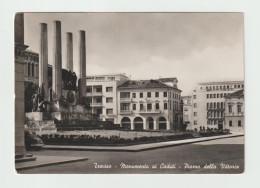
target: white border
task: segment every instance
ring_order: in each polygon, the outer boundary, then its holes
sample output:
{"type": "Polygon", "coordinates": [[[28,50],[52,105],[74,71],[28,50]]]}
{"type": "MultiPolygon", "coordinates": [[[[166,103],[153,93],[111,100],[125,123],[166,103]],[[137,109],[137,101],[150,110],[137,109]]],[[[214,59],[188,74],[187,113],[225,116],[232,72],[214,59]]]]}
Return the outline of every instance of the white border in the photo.
{"type": "Polygon", "coordinates": [[[164,186],[175,187],[237,187],[249,187],[259,184],[258,176],[260,164],[259,141],[260,126],[258,120],[260,103],[259,98],[260,91],[259,87],[260,61],[260,1],[254,0],[216,0],[212,1],[206,0],[180,0],[182,1],[171,0],[163,1],[147,0],[143,1],[137,0],[128,1],[118,0],[94,0],[96,1],[84,0],[25,0],[21,1],[1,0],[0,12],[1,70],[0,78],[1,84],[1,109],[0,113],[1,121],[0,143],[2,147],[0,156],[0,187],[35,187],[39,188],[54,187],[87,187],[91,186],[95,187],[101,184],[107,187],[160,187],[164,186]],[[244,12],[245,28],[245,82],[246,100],[246,160],[245,172],[240,175],[178,175],[174,174],[166,175],[19,175],[14,172],[14,146],[14,77],[13,42],[14,16],[15,12],[45,12],[50,12],[244,12]]]}

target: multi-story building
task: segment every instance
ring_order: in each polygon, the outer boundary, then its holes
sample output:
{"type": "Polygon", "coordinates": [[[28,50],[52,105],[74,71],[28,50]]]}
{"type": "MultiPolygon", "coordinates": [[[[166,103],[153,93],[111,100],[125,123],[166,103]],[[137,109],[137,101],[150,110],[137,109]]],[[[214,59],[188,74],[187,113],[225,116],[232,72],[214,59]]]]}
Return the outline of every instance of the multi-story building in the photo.
{"type": "Polygon", "coordinates": [[[27,81],[32,82],[37,85],[39,84],[39,54],[30,50],[25,50],[24,55],[25,59],[24,68],[24,81],[27,81]]]}
{"type": "Polygon", "coordinates": [[[117,101],[119,111],[118,118],[118,123],[120,123],[121,127],[125,127],[126,129],[139,130],[167,130],[178,130],[182,124],[182,111],[180,107],[181,103],[181,91],[177,87],[177,82],[178,82],[176,78],[168,78],[170,79],[148,80],[137,80],[139,81],[130,80],[118,87],[118,103],[117,101]],[[173,85],[169,85],[162,82],[169,82],[173,85]]]}
{"type": "Polygon", "coordinates": [[[108,74],[104,75],[99,75],[87,76],[86,81],[87,88],[87,92],[86,94],[88,99],[89,99],[92,112],[92,113],[100,115],[101,120],[106,121],[110,121],[114,123],[118,123],[117,117],[118,111],[117,106],[118,108],[117,101],[117,87],[125,82],[129,80],[129,79],[126,75],[122,74],[108,74]]]}
{"type": "Polygon", "coordinates": [[[188,129],[190,130],[192,129],[193,115],[192,97],[193,96],[182,96],[181,98],[183,102],[183,123],[187,125],[187,131],[188,129]]]}
{"type": "Polygon", "coordinates": [[[226,128],[230,129],[232,131],[244,131],[244,89],[243,89],[227,95],[226,94],[225,101],[225,120],[226,128]]]}
{"type": "Polygon", "coordinates": [[[229,81],[225,82],[215,82],[199,83],[197,87],[193,92],[192,96],[193,110],[193,117],[192,128],[195,129],[195,128],[199,129],[200,126],[204,127],[203,126],[211,128],[218,128],[222,130],[225,125],[225,96],[236,91],[243,89],[244,85],[244,81],[229,81]]]}

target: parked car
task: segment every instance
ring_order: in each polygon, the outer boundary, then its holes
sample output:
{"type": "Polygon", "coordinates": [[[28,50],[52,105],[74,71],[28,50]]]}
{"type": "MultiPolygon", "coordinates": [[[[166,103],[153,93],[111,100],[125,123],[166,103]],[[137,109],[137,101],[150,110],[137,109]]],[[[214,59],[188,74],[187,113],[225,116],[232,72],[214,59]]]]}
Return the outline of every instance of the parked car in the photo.
{"type": "Polygon", "coordinates": [[[25,131],[24,135],[25,141],[25,146],[26,150],[33,150],[31,149],[37,150],[41,149],[44,145],[44,144],[40,137],[34,132],[25,131]]]}

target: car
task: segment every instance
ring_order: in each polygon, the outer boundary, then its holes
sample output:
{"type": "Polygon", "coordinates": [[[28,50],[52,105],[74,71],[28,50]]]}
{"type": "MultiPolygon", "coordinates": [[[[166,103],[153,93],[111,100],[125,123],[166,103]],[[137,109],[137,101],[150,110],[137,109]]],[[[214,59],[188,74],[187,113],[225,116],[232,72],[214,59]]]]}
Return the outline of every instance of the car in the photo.
{"type": "Polygon", "coordinates": [[[25,146],[26,150],[37,150],[41,149],[44,145],[44,144],[40,137],[34,132],[25,131],[24,135],[25,141],[25,146]]]}

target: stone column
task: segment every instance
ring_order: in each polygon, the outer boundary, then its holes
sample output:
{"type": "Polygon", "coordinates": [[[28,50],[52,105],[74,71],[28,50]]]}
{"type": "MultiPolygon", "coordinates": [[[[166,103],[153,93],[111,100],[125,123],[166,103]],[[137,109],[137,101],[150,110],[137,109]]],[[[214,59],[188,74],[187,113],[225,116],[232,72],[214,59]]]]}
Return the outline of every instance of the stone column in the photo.
{"type": "Polygon", "coordinates": [[[24,109],[24,58],[23,54],[25,50],[28,46],[24,45],[24,17],[23,13],[17,13],[15,16],[15,48],[15,60],[14,64],[15,74],[15,90],[14,88],[15,94],[15,126],[15,156],[24,156],[26,152],[25,150],[24,137],[24,124],[25,120],[24,109]]]}
{"type": "Polygon", "coordinates": [[[153,125],[154,123],[154,130],[158,130],[158,128],[156,120],[155,119],[153,125]]]}
{"type": "Polygon", "coordinates": [[[54,35],[53,42],[54,40],[53,50],[54,60],[53,58],[52,76],[52,90],[53,94],[52,98],[54,101],[60,99],[62,92],[62,65],[61,46],[61,22],[59,21],[54,21],[54,35]]]}
{"type": "Polygon", "coordinates": [[[67,59],[66,60],[66,69],[72,71],[73,73],[73,38],[72,33],[68,32],[66,34],[66,40],[67,44],[66,55],[67,59]]]}
{"type": "Polygon", "coordinates": [[[39,62],[39,86],[43,88],[44,92],[44,99],[47,100],[48,100],[48,39],[47,28],[47,24],[45,23],[40,23],[40,45],[39,62]]]}
{"type": "Polygon", "coordinates": [[[169,130],[170,130],[170,121],[167,120],[166,123],[166,129],[169,130]]]}
{"type": "Polygon", "coordinates": [[[134,123],[132,119],[130,119],[131,126],[131,130],[134,130],[135,128],[134,123]]]}
{"type": "Polygon", "coordinates": [[[85,36],[85,31],[81,30],[78,32],[78,36],[79,54],[79,77],[80,81],[79,90],[79,96],[80,100],[84,97],[86,96],[86,53],[85,36]]]}

